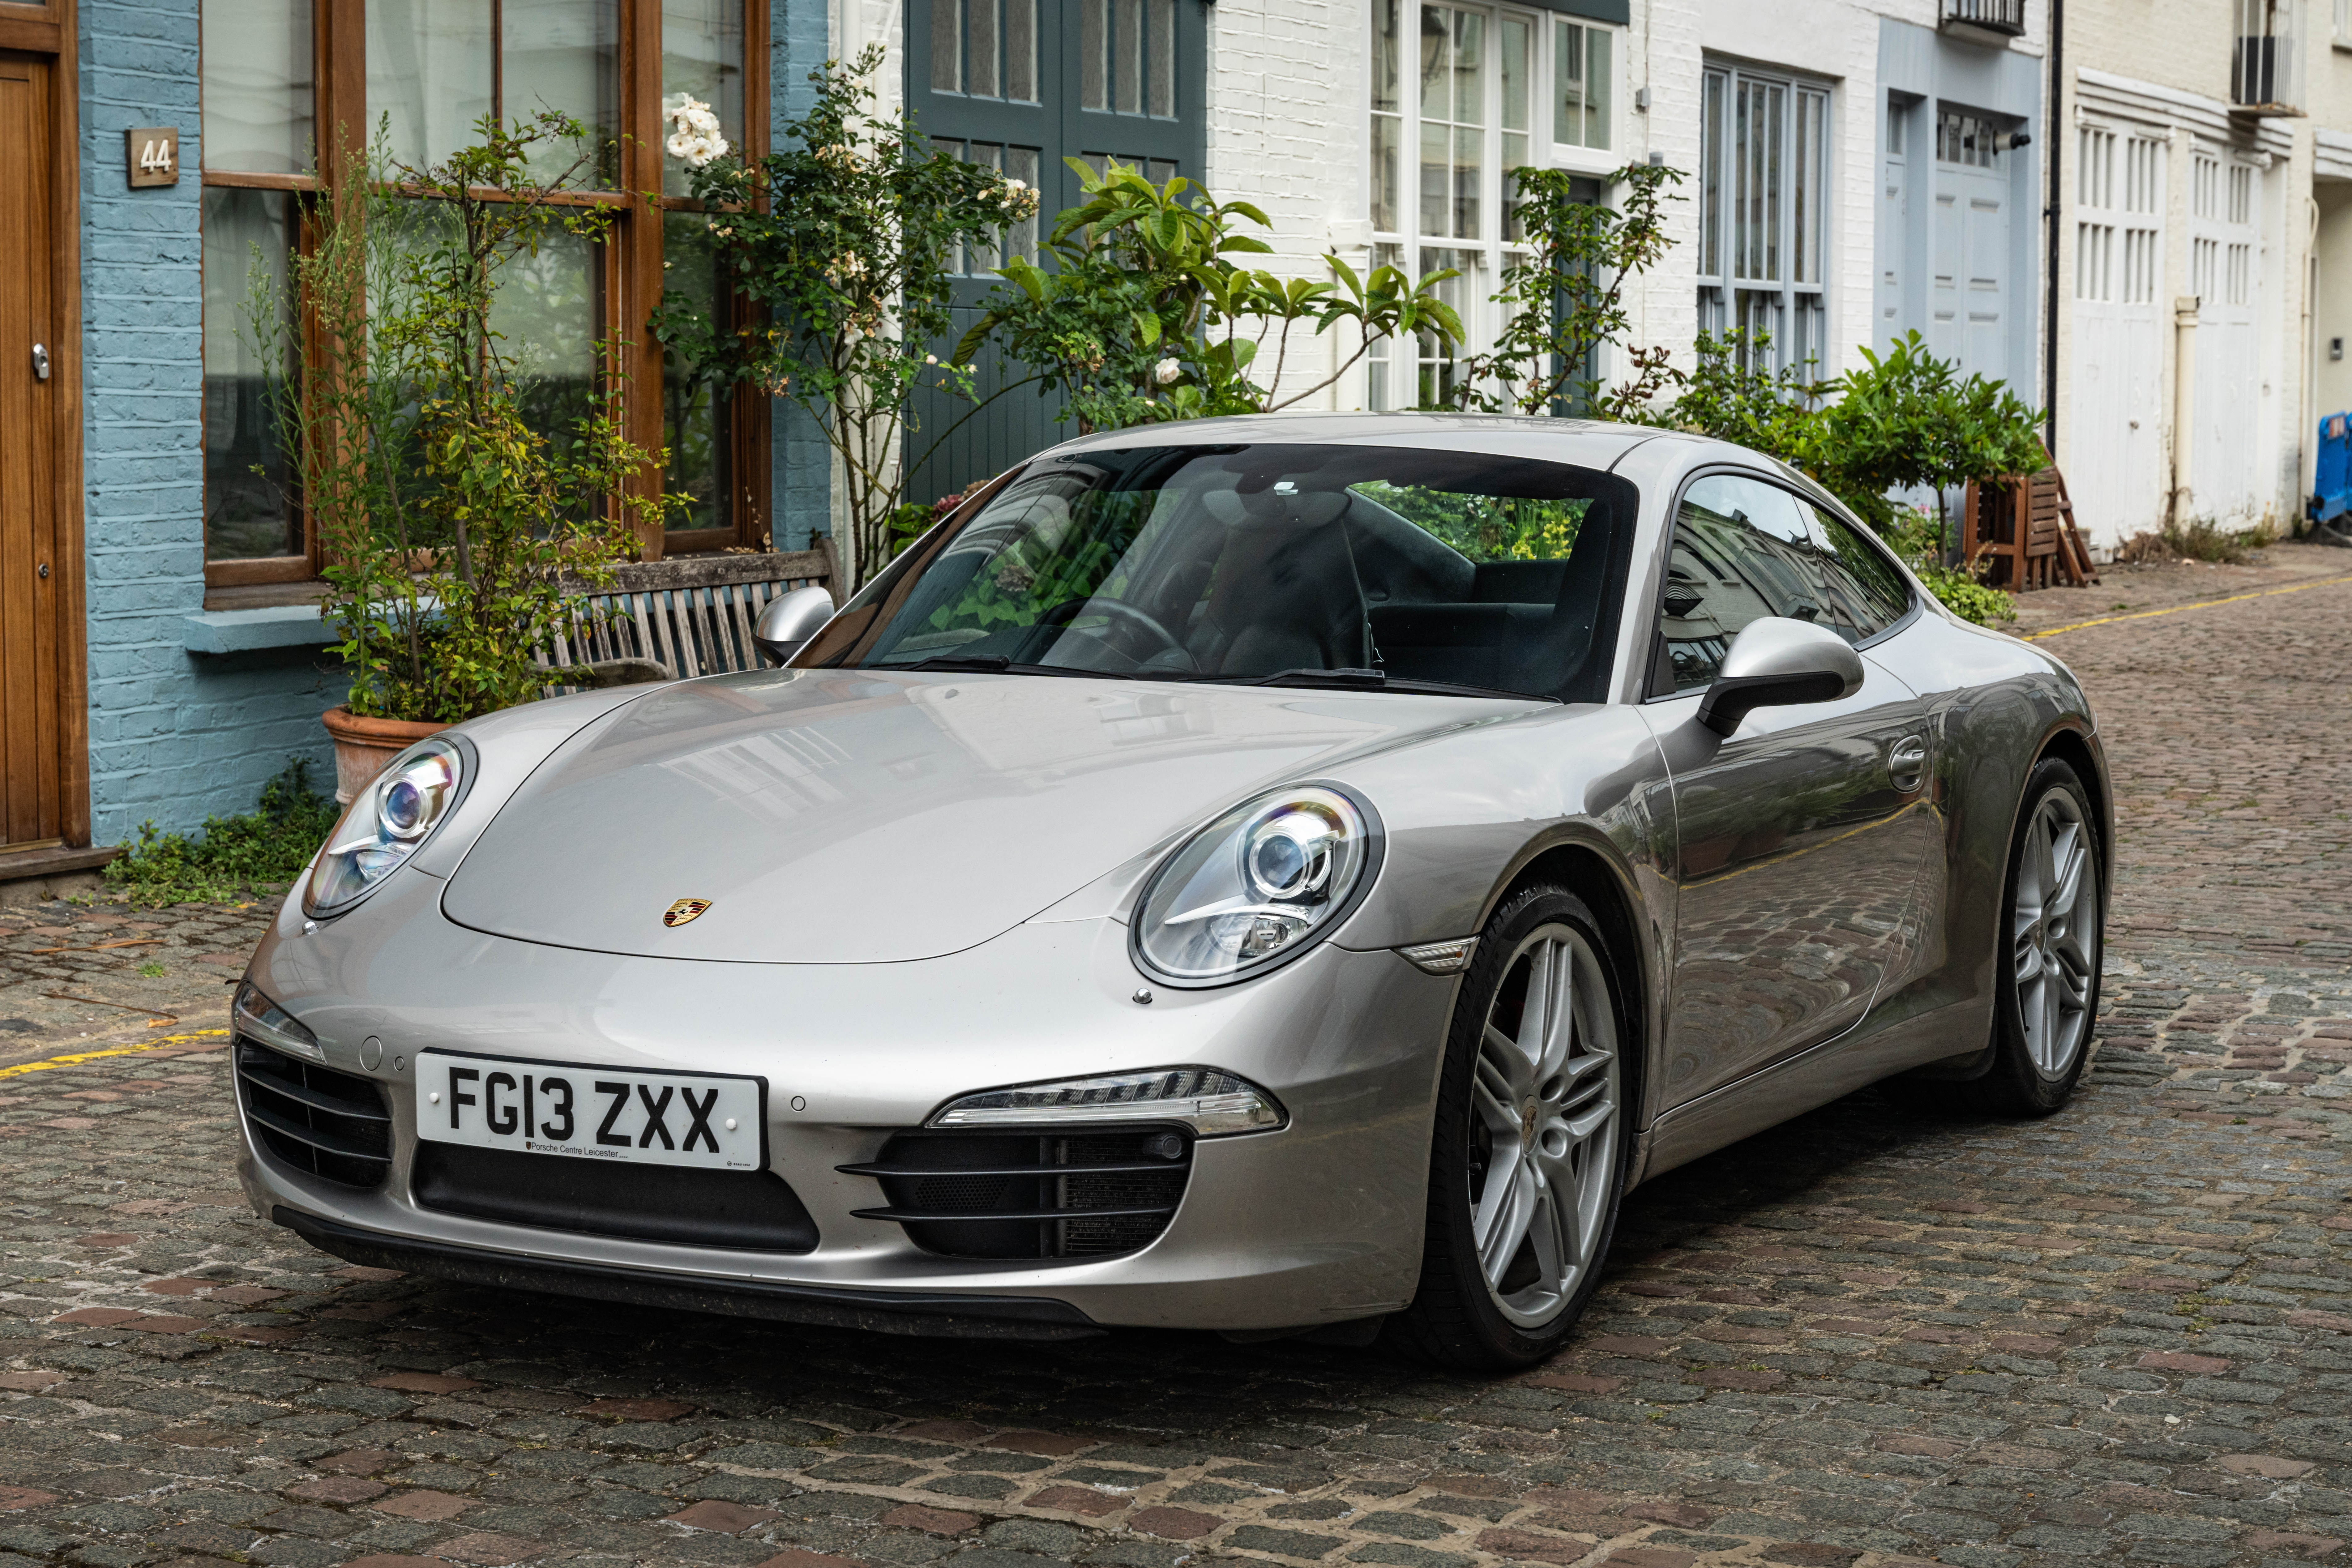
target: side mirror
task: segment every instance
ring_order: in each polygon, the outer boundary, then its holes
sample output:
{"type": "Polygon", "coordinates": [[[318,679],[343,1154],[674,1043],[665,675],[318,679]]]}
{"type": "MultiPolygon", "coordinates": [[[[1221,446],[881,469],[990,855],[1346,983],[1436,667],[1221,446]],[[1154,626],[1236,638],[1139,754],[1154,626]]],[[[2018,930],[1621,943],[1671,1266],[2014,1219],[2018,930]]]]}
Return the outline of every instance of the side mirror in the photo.
{"type": "Polygon", "coordinates": [[[817,634],[835,612],[829,592],[822,586],[809,585],[782,594],[763,607],[754,626],[753,640],[760,652],[776,664],[783,664],[817,634]]]}
{"type": "Polygon", "coordinates": [[[1860,656],[1835,632],[1808,622],[1779,617],[1762,617],[1748,624],[1732,641],[1714,682],[1707,689],[1697,713],[1697,722],[1719,735],[1729,737],[1749,711],[1761,707],[1833,701],[1852,694],[1862,686],[1865,675],[1860,656]]]}

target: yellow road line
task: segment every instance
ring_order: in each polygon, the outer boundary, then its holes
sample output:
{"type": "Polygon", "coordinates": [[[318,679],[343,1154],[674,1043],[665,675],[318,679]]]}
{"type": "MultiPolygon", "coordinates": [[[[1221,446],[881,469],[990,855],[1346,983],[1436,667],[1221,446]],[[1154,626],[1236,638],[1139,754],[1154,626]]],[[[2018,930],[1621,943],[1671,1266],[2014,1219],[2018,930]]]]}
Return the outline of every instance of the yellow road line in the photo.
{"type": "Polygon", "coordinates": [[[2164,616],[2189,610],[2303,591],[2315,587],[2352,583],[2352,574],[2265,590],[2195,602],[2153,610],[2103,617],[2027,634],[2021,640],[2041,640],[2068,632],[2110,624],[2164,616]]]}
{"type": "Polygon", "coordinates": [[[131,1045],[71,1054],[33,1062],[0,1068],[0,1080],[34,1072],[72,1066],[100,1058],[140,1053],[172,1045],[191,1043],[202,1039],[224,1037],[231,1032],[226,1028],[214,1028],[171,1036],[131,1045]]]}

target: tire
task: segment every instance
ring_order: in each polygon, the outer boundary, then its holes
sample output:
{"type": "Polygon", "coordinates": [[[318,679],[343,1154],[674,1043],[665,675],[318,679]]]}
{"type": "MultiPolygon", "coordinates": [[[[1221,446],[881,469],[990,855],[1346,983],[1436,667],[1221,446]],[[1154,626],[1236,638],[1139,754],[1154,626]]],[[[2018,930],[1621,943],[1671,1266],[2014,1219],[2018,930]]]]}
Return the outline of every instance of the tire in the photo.
{"type": "Polygon", "coordinates": [[[2003,894],[1990,1068],[1978,1079],[1947,1086],[1959,1107],[1982,1114],[2029,1118],[2051,1115],[2069,1101],[2087,1063],[2097,1016],[2105,906],[2101,844],[2089,795],[2077,773],[2065,762],[2045,757],[2029,777],[2010,849],[2003,894]]]}
{"type": "Polygon", "coordinates": [[[1557,1351],[1596,1288],[1623,1194],[1633,1142],[1628,1120],[1640,1058],[1621,968],[1588,905],[1566,889],[1540,885],[1515,894],[1488,921],[1459,995],[1438,1088],[1421,1280],[1412,1306],[1391,1321],[1391,1333],[1410,1348],[1455,1370],[1503,1371],[1538,1363],[1557,1351]]]}

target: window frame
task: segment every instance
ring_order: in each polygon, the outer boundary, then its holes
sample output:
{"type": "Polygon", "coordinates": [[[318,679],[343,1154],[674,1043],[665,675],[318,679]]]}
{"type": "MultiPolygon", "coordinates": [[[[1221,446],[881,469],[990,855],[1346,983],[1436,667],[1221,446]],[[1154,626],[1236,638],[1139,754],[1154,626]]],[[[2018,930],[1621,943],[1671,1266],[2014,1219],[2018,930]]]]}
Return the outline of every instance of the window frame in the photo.
{"type": "Polygon", "coordinates": [[[1826,374],[1834,308],[1838,121],[1842,102],[1836,82],[1782,68],[1754,68],[1737,59],[1708,56],[1702,72],[1700,103],[1700,167],[1693,199],[1700,229],[1694,279],[1699,329],[1720,338],[1741,323],[1743,296],[1769,300],[1775,317],[1769,369],[1783,370],[1811,362],[1826,374]],[[1738,89],[1743,84],[1784,94],[1770,133],[1778,139],[1782,176],[1763,196],[1774,212],[1769,233],[1760,238],[1783,276],[1743,278],[1736,271],[1738,234],[1735,127],[1738,89]],[[1800,208],[1808,171],[1798,164],[1809,157],[1813,185],[1811,235],[1801,233],[1800,208]],[[1806,245],[1811,247],[1813,281],[1798,277],[1806,245]],[[1799,140],[1809,129],[1814,132],[1810,154],[1799,150],[1799,140]],[[1818,124],[1807,125],[1808,109],[1818,102],[1818,124]],[[1706,118],[1719,103],[1719,124],[1710,130],[1706,118]],[[1708,272],[1710,224],[1716,268],[1708,272]]]}
{"type": "MultiPolygon", "coordinates": [[[[599,365],[599,375],[647,390],[625,400],[627,438],[649,451],[663,447],[663,349],[645,325],[663,290],[665,219],[673,212],[699,210],[693,198],[660,195],[649,207],[635,193],[663,190],[663,0],[614,0],[619,26],[614,64],[615,131],[623,138],[614,188],[569,198],[614,210],[612,230],[595,250],[600,335],[625,346],[599,365]]],[[[312,135],[325,178],[340,178],[358,162],[367,114],[366,0],[311,0],[312,135]],[[341,125],[353,137],[351,143],[330,145],[320,128],[341,125]]],[[[767,544],[771,529],[768,399],[731,392],[725,429],[732,522],[721,528],[671,530],[646,542],[645,558],[767,544]]],[[[205,589],[248,591],[229,596],[243,601],[274,588],[279,596],[315,597],[326,559],[315,521],[301,510],[301,553],[215,562],[204,539],[205,589]]],[[[746,158],[765,154],[769,131],[769,8],[763,0],[743,0],[741,146],[746,158]]],[[[309,209],[321,188],[320,177],[308,174],[255,173],[214,167],[208,156],[198,174],[199,185],[291,193],[298,205],[299,247],[307,253],[313,238],[309,209]]],[[[320,360],[318,324],[306,301],[297,301],[305,374],[320,360]]],[[[643,477],[631,491],[650,497],[666,486],[666,473],[643,477]]],[[[198,124],[203,124],[200,18],[198,124]]]]}
{"type": "Polygon", "coordinates": [[[1558,24],[1568,23],[1611,36],[1609,138],[1613,144],[1624,140],[1628,26],[1561,10],[1538,0],[1396,0],[1399,58],[1397,109],[1382,110],[1374,103],[1382,0],[1371,0],[1367,35],[1365,205],[1372,266],[1393,265],[1413,279],[1466,258],[1473,263],[1440,289],[1464,322],[1465,340],[1448,356],[1428,340],[1406,345],[1391,337],[1377,341],[1367,355],[1362,406],[1369,408],[1420,407],[1422,375],[1443,376],[1444,365],[1491,346],[1496,327],[1489,300],[1504,268],[1527,251],[1508,237],[1504,137],[1524,137],[1529,150],[1524,165],[1599,176],[1623,165],[1624,153],[1559,143],[1555,113],[1558,24]],[[1433,237],[1420,233],[1422,100],[1419,53],[1423,13],[1430,5],[1484,16],[1488,38],[1480,69],[1480,89],[1485,104],[1478,194],[1482,238],[1433,237]],[[1524,131],[1503,126],[1501,21],[1524,22],[1529,33],[1528,122],[1524,131]],[[1391,195],[1399,227],[1381,228],[1374,201],[1376,139],[1370,128],[1383,118],[1397,124],[1397,184],[1391,195]]]}
{"type": "Polygon", "coordinates": [[[1876,633],[1850,645],[1857,653],[1876,647],[1916,624],[1924,613],[1925,595],[1912,574],[1875,533],[1822,489],[1793,480],[1789,475],[1736,463],[1710,462],[1691,468],[1677,480],[1658,543],[1644,662],[1641,704],[1701,698],[1706,688],[1675,691],[1669,668],[1666,690],[1658,690],[1660,654],[1664,646],[1662,626],[1675,539],[1689,489],[1707,478],[1727,475],[1770,485],[1835,518],[1853,531],[1862,542],[1895,569],[1897,580],[1905,585],[1908,602],[1905,610],[1876,633]]]}

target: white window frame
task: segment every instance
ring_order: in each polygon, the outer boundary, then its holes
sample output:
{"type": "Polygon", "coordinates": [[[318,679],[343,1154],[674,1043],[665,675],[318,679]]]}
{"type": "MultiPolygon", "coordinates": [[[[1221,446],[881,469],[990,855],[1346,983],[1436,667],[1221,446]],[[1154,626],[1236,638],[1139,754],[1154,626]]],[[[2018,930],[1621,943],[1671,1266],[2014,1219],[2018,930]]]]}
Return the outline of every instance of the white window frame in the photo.
{"type": "Polygon", "coordinates": [[[1436,376],[1455,358],[1489,348],[1501,324],[1490,301],[1503,270],[1525,251],[1506,237],[1506,167],[1504,138],[1526,135],[1525,164],[1598,176],[1624,165],[1627,33],[1622,26],[1501,0],[1393,0],[1402,57],[1395,110],[1373,108],[1381,16],[1391,0],[1370,0],[1367,117],[1396,123],[1397,168],[1391,208],[1398,226],[1383,228],[1371,198],[1378,137],[1368,136],[1366,210],[1371,221],[1371,264],[1394,266],[1413,279],[1446,267],[1462,273],[1441,289],[1463,321],[1465,342],[1447,352],[1428,336],[1411,345],[1381,340],[1368,353],[1365,407],[1412,408],[1420,402],[1422,373],[1436,376]],[[1421,118],[1420,40],[1423,12],[1433,5],[1484,16],[1488,42],[1481,65],[1485,114],[1479,193],[1480,233],[1475,238],[1421,234],[1421,118]],[[1565,21],[1610,36],[1610,116],[1608,150],[1557,144],[1554,139],[1556,24],[1565,21]],[[1522,21],[1529,28],[1528,123],[1525,133],[1502,129],[1500,20],[1522,21]]]}
{"type": "MultiPolygon", "coordinates": [[[[1752,69],[1736,62],[1709,60],[1703,74],[1700,107],[1701,167],[1694,197],[1702,233],[1696,252],[1699,329],[1718,337],[1742,325],[1769,333],[1769,368],[1784,369],[1811,360],[1823,374],[1829,363],[1839,100],[1832,83],[1794,73],[1752,69]],[[1767,216],[1742,246],[1737,215],[1744,171],[1737,163],[1737,123],[1742,87],[1759,93],[1780,92],[1777,111],[1780,169],[1796,171],[1796,183],[1782,179],[1777,191],[1759,192],[1767,216]],[[1810,201],[1801,200],[1808,160],[1813,183],[1810,201]],[[1762,270],[1740,270],[1760,259],[1762,270]]],[[[1767,124],[1762,155],[1769,167],[1773,126],[1767,124]]]]}

